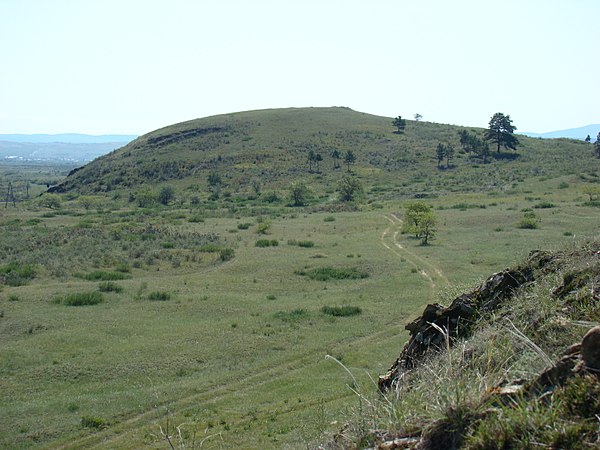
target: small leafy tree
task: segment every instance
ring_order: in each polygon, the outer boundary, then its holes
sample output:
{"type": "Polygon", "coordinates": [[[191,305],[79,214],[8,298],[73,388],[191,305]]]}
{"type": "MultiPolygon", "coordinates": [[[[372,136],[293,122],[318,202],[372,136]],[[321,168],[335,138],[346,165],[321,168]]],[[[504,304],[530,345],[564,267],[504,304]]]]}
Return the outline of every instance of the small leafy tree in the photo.
{"type": "Polygon", "coordinates": [[[344,156],[344,160],[347,166],[347,168],[348,172],[351,172],[351,167],[356,161],[356,157],[352,151],[348,150],[345,154],[344,156]]]}
{"type": "Polygon", "coordinates": [[[158,199],[161,204],[166,206],[167,205],[173,200],[175,196],[175,192],[173,188],[169,186],[165,186],[160,190],[158,195],[158,199]]]}
{"type": "Polygon", "coordinates": [[[428,245],[428,241],[435,236],[437,229],[437,218],[432,210],[423,212],[417,213],[416,217],[417,225],[418,235],[421,239],[421,245],[428,245]]]}
{"type": "Polygon", "coordinates": [[[143,190],[145,191],[138,192],[135,197],[135,199],[139,207],[143,208],[151,206],[155,203],[157,199],[155,194],[147,190],[143,190]]]}
{"type": "Polygon", "coordinates": [[[359,179],[355,177],[351,176],[344,176],[340,181],[338,187],[340,194],[340,200],[346,202],[354,200],[358,196],[363,192],[363,186],[359,179]]]}
{"type": "Polygon", "coordinates": [[[497,145],[497,151],[499,154],[501,146],[505,148],[515,150],[519,143],[518,139],[514,136],[514,132],[517,128],[513,125],[509,115],[505,115],[502,113],[496,113],[490,120],[489,127],[485,132],[486,139],[497,145]]]}
{"type": "Polygon", "coordinates": [[[406,120],[400,116],[397,117],[392,120],[392,125],[397,128],[396,134],[403,134],[406,126],[406,120]]]}
{"type": "Polygon", "coordinates": [[[83,195],[85,196],[81,196],[77,199],[79,204],[80,205],[86,210],[90,210],[93,206],[97,204],[97,200],[95,197],[91,196],[83,195]]]}
{"type": "Polygon", "coordinates": [[[422,201],[411,201],[405,203],[404,208],[404,216],[403,223],[401,231],[404,233],[413,233],[418,239],[419,235],[418,224],[419,214],[432,210],[432,207],[428,204],[422,201]]]}
{"type": "Polygon", "coordinates": [[[45,207],[52,209],[56,209],[60,208],[62,202],[60,196],[57,194],[50,194],[46,193],[41,197],[39,201],[39,205],[45,207]]]}
{"type": "Polygon", "coordinates": [[[310,195],[310,190],[306,184],[302,181],[294,181],[290,186],[289,193],[290,191],[290,198],[292,206],[304,206],[308,202],[310,195]]]}

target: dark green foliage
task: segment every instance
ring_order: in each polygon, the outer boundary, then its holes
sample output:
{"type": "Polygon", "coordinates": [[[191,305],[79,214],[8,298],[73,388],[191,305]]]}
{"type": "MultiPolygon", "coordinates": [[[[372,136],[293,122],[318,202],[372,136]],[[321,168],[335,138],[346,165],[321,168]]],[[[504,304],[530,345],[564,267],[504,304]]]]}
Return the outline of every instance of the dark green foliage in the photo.
{"type": "Polygon", "coordinates": [[[107,271],[97,270],[86,274],[77,274],[77,276],[86,280],[91,281],[110,281],[123,280],[132,277],[122,272],[117,272],[113,271],[109,272],[107,271]]]}
{"type": "Polygon", "coordinates": [[[294,239],[287,240],[287,244],[291,246],[297,246],[305,248],[311,248],[315,245],[313,241],[309,240],[303,240],[299,241],[294,239]]]}
{"type": "Polygon", "coordinates": [[[356,161],[356,157],[354,153],[350,150],[348,150],[344,155],[344,162],[346,163],[347,167],[347,171],[349,172],[351,171],[351,167],[356,161]]]}
{"type": "Polygon", "coordinates": [[[310,189],[308,187],[303,181],[299,180],[292,183],[289,188],[290,194],[291,206],[297,207],[306,205],[311,195],[310,189]]]}
{"type": "Polygon", "coordinates": [[[506,116],[502,113],[496,113],[490,120],[488,129],[486,130],[485,135],[486,139],[497,145],[497,151],[499,154],[501,146],[507,149],[517,150],[515,148],[519,145],[519,141],[513,134],[517,128],[513,125],[509,115],[506,116]]]}
{"type": "Polygon", "coordinates": [[[175,196],[175,192],[173,188],[169,186],[165,186],[159,191],[158,198],[159,202],[164,205],[168,205],[174,198],[175,196]]]}
{"type": "Polygon", "coordinates": [[[346,268],[324,267],[316,268],[306,270],[302,270],[295,272],[299,275],[306,276],[311,279],[319,281],[327,281],[332,279],[336,280],[351,279],[358,279],[367,278],[369,274],[356,268],[346,268]]]}
{"type": "Polygon", "coordinates": [[[235,253],[234,249],[230,248],[223,248],[221,251],[220,249],[219,256],[222,262],[228,261],[234,258],[235,254],[235,253]]]}
{"type": "Polygon", "coordinates": [[[395,117],[392,122],[392,125],[398,129],[395,133],[400,134],[404,133],[404,132],[406,125],[406,120],[404,119],[403,120],[401,116],[395,117]]]}
{"type": "Polygon", "coordinates": [[[535,205],[534,204],[534,208],[539,209],[545,209],[554,208],[555,206],[555,204],[551,202],[547,201],[543,201],[545,202],[541,202],[535,205]]]}
{"type": "Polygon", "coordinates": [[[99,291],[104,292],[112,292],[119,293],[123,291],[123,287],[118,285],[113,282],[109,281],[99,283],[98,287],[99,291]]]}
{"type": "Polygon", "coordinates": [[[337,317],[344,317],[358,315],[362,313],[362,309],[360,307],[352,306],[343,306],[339,307],[335,306],[323,306],[320,311],[325,314],[337,317]]]}
{"type": "Polygon", "coordinates": [[[256,247],[274,247],[279,245],[279,243],[277,240],[261,239],[259,240],[257,240],[255,244],[256,247]]]}
{"type": "Polygon", "coordinates": [[[338,189],[340,193],[340,200],[344,202],[352,201],[363,192],[363,186],[359,179],[355,177],[351,176],[344,176],[340,181],[338,185],[338,189]]]}
{"type": "Polygon", "coordinates": [[[245,230],[249,229],[252,224],[248,222],[243,222],[245,223],[239,223],[237,224],[237,228],[241,230],[245,230]]]}
{"type": "Polygon", "coordinates": [[[16,262],[12,262],[0,267],[0,282],[10,286],[20,286],[26,284],[27,282],[35,277],[36,273],[34,266],[29,264],[24,264],[16,262]]]}
{"type": "Polygon", "coordinates": [[[333,216],[328,216],[323,219],[324,222],[333,222],[337,219],[333,216]]]}
{"type": "Polygon", "coordinates": [[[155,301],[166,301],[170,299],[171,297],[169,293],[161,291],[153,291],[148,294],[148,300],[155,301]]]}
{"type": "Polygon", "coordinates": [[[540,220],[536,215],[536,214],[531,211],[526,211],[517,226],[522,229],[538,229],[540,220]]]}
{"type": "Polygon", "coordinates": [[[104,299],[100,292],[87,292],[81,293],[70,294],[64,297],[55,300],[55,302],[68,306],[83,306],[94,305],[102,302],[104,299]]]}

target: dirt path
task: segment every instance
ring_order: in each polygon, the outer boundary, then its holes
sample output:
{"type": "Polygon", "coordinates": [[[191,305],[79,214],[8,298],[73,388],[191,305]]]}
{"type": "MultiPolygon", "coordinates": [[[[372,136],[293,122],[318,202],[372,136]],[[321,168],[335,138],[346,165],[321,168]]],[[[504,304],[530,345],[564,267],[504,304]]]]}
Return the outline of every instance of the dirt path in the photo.
{"type": "Polygon", "coordinates": [[[396,255],[405,259],[416,268],[423,277],[427,279],[433,291],[436,289],[438,284],[449,285],[449,281],[440,268],[426,259],[418,255],[401,244],[400,239],[400,229],[402,225],[403,221],[392,212],[383,216],[390,224],[383,232],[380,241],[385,248],[391,251],[396,255]]]}

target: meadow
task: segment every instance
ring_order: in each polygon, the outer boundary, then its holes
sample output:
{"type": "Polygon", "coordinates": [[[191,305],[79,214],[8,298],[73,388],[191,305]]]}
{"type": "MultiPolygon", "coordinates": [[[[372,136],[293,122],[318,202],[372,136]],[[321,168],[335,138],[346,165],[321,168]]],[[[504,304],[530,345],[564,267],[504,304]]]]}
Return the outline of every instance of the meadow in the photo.
{"type": "Polygon", "coordinates": [[[327,431],[335,431],[360,404],[349,386],[367,391],[376,389],[371,380],[386,371],[407,337],[403,327],[429,302],[448,299],[538,248],[554,248],[572,240],[597,234],[598,208],[586,205],[577,180],[570,177],[531,181],[508,194],[458,194],[430,200],[440,220],[438,235],[430,246],[421,246],[418,240],[400,233],[402,201],[384,201],[349,212],[315,212],[299,208],[276,208],[269,214],[251,217],[222,213],[200,218],[196,209],[119,209],[85,210],[72,200],[55,212],[32,205],[2,209],[3,262],[16,258],[21,266],[33,266],[36,275],[17,286],[4,285],[1,292],[2,376],[1,445],[20,448],[35,446],[54,448],[168,448],[160,429],[187,444],[212,448],[307,447],[327,431]],[[366,277],[312,278],[305,274],[314,269],[356,270],[366,277]],[[72,294],[100,293],[98,304],[71,306],[63,300],[72,294]],[[541,219],[539,229],[521,229],[516,225],[526,209],[533,209],[541,219]],[[334,315],[327,308],[355,307],[353,315],[334,315]],[[223,248],[233,249],[232,259],[219,257],[223,248]],[[329,354],[350,369],[356,381],[331,358],[329,354]],[[256,246],[266,238],[277,245],[256,246]]]}
{"type": "Polygon", "coordinates": [[[394,134],[388,118],[370,116],[340,107],[242,113],[183,123],[153,132],[69,175],[64,168],[2,168],[2,183],[37,179],[29,199],[20,190],[17,203],[0,204],[0,447],[17,448],[311,448],[339,430],[365,406],[362,396],[376,393],[376,378],[390,367],[408,337],[404,327],[431,302],[446,302],[479,284],[487,276],[521,260],[533,249],[551,250],[598,234],[598,202],[585,193],[599,181],[600,165],[587,144],[570,140],[524,139],[520,153],[499,153],[486,165],[459,151],[450,169],[437,170],[434,150],[438,142],[456,142],[458,127],[411,121],[404,136],[394,134]],[[438,220],[436,237],[427,245],[402,231],[405,204],[417,199],[430,205],[438,220]],[[345,175],[360,180],[365,190],[352,202],[339,201],[338,185],[345,175]],[[355,150],[357,161],[353,166],[334,169],[328,155],[335,148],[355,150]],[[298,180],[307,184],[310,193],[302,206],[290,207],[289,186],[298,180]],[[306,151],[319,149],[326,159],[319,170],[306,169],[306,151]],[[47,184],[55,185],[54,194],[37,197],[47,184]],[[163,205],[159,200],[166,187],[171,195],[163,205]]]}

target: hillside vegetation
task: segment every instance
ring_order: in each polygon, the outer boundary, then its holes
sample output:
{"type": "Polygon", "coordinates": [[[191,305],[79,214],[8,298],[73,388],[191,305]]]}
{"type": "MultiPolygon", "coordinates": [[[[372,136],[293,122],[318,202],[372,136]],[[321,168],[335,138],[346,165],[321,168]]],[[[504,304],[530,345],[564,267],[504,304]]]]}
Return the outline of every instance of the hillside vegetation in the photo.
{"type": "MultiPolygon", "coordinates": [[[[409,337],[404,327],[432,301],[446,303],[484,281],[492,273],[519,262],[535,249],[576,252],[598,238],[600,161],[585,142],[522,138],[518,151],[493,152],[487,164],[460,150],[457,126],[408,121],[404,134],[396,134],[390,118],[371,116],[343,108],[305,108],[246,112],[190,121],[155,131],[71,173],[37,166],[1,168],[4,193],[14,191],[0,210],[0,438],[1,448],[266,448],[304,448],[321,445],[329,435],[342,434],[332,445],[372,446],[385,441],[375,428],[401,436],[403,430],[415,434],[442,417],[448,402],[435,409],[414,400],[414,422],[406,422],[401,414],[413,414],[406,404],[372,412],[364,399],[380,398],[375,380],[387,371],[409,337]],[[456,147],[454,159],[437,167],[436,149],[439,143],[456,147]],[[333,150],[356,155],[351,165],[331,157],[333,150]],[[427,240],[419,225],[428,218],[427,240]],[[51,183],[53,192],[38,195],[51,183]],[[311,151],[322,158],[307,161],[311,151]]],[[[562,343],[577,338],[577,324],[598,321],[591,308],[535,322],[553,329],[566,321],[569,332],[543,350],[553,359],[562,343]]],[[[506,305],[510,320],[533,343],[550,338],[535,327],[522,326],[540,303],[530,296],[541,278],[524,291],[529,310],[506,305]]],[[[419,372],[411,372],[407,390],[419,396],[418,383],[433,384],[419,372]]],[[[504,369],[494,363],[503,355],[489,353],[495,371],[485,383],[492,385],[504,369]]],[[[472,351],[474,368],[486,358],[472,351]]],[[[471,399],[481,391],[462,391],[471,399]]],[[[451,380],[461,370],[452,364],[451,380]]],[[[484,130],[468,130],[482,137],[484,130]]]]}
{"type": "MultiPolygon", "coordinates": [[[[389,118],[360,113],[347,108],[301,108],[293,109],[254,111],[205,118],[173,125],[142,136],[128,145],[89,164],[69,177],[55,191],[86,194],[105,192],[124,199],[127,192],[133,198],[142,191],[168,185],[175,189],[177,198],[184,202],[194,199],[208,200],[212,191],[207,178],[212,172],[220,177],[219,190],[232,197],[231,202],[239,201],[256,192],[254,186],[258,183],[262,192],[285,190],[293,179],[305,179],[312,185],[316,194],[326,199],[348,168],[343,159],[344,154],[349,151],[357,157],[350,169],[366,182],[374,198],[382,199],[417,193],[441,193],[449,191],[504,190],[532,176],[553,176],[591,172],[590,176],[597,178],[597,166],[590,166],[592,152],[589,144],[573,140],[541,140],[520,136],[519,152],[492,152],[493,164],[483,164],[460,149],[458,134],[462,127],[423,122],[409,121],[403,134],[396,134],[389,118]],[[436,170],[436,148],[439,143],[453,143],[457,150],[451,170],[436,170]],[[310,168],[307,158],[310,151],[320,154],[323,161],[310,168]],[[343,156],[335,170],[336,161],[330,156],[335,149],[343,156]]],[[[483,129],[474,129],[476,134],[483,135],[483,129]]]]}

